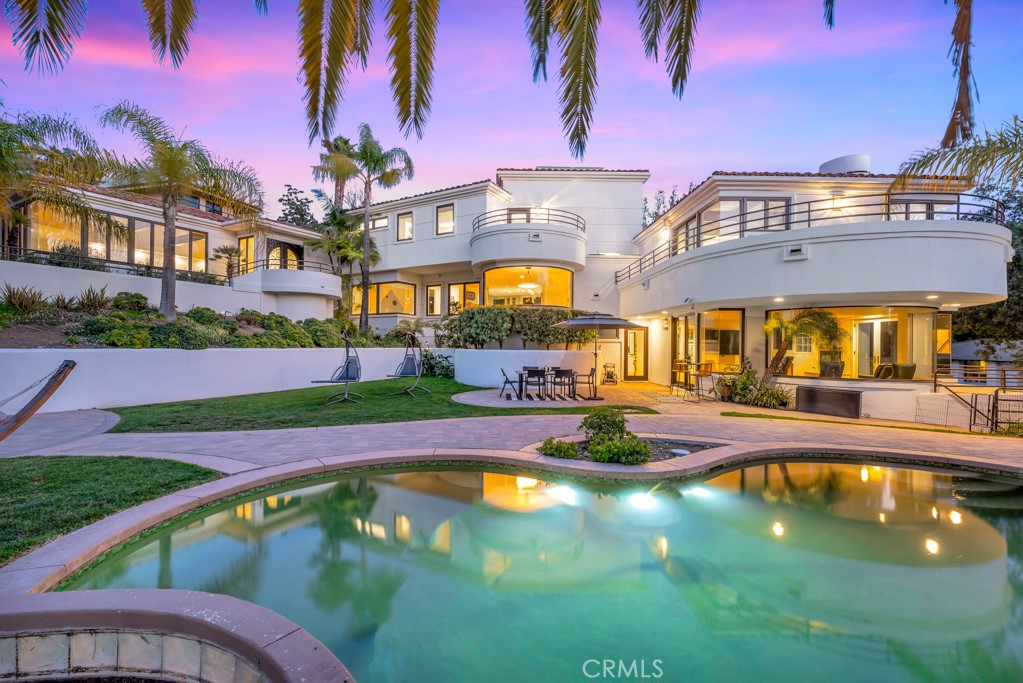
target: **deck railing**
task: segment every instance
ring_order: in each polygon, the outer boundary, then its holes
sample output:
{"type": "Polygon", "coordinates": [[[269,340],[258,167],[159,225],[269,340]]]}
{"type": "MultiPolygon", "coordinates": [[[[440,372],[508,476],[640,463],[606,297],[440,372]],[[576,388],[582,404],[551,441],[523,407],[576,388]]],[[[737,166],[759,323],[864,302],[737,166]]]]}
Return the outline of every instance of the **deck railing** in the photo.
{"type": "MultiPolygon", "coordinates": [[[[1005,225],[1005,209],[1000,201],[976,195],[936,192],[839,196],[771,207],[764,201],[765,207],[708,221],[698,217],[675,226],[666,243],[643,255],[627,267],[616,272],[616,283],[627,280],[679,254],[707,245],[744,237],[748,235],[865,221],[964,220],[1005,225]]],[[[729,201],[729,197],[721,197],[721,201],[729,201]]]]}
{"type": "MultiPolygon", "coordinates": [[[[163,269],[157,266],[109,259],[92,256],[83,250],[70,250],[62,252],[55,252],[5,245],[0,248],[0,260],[16,261],[100,272],[113,273],[158,278],[162,277],[163,269]]],[[[223,275],[205,272],[176,269],[176,280],[215,285],[223,285],[228,279],[223,275]]]]}
{"type": "Polygon", "coordinates": [[[242,275],[259,270],[294,270],[319,272],[333,275],[337,274],[333,266],[313,261],[296,259],[283,259],[270,257],[249,262],[243,262],[230,268],[233,276],[242,275]]]}
{"type": "Polygon", "coordinates": [[[503,224],[558,224],[572,226],[585,233],[585,220],[577,214],[565,210],[529,207],[514,207],[495,210],[484,213],[476,217],[473,222],[473,231],[490,225],[503,224]]]}

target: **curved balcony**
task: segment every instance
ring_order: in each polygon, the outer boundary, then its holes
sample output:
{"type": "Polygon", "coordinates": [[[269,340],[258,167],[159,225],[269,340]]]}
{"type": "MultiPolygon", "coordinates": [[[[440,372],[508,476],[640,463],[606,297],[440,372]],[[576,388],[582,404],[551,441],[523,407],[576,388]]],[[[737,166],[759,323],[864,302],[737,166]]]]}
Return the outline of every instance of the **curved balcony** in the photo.
{"type": "MultiPolygon", "coordinates": [[[[616,283],[621,283],[648,271],[677,256],[712,245],[737,239],[754,238],[766,234],[823,227],[884,222],[902,223],[911,230],[914,221],[959,221],[988,223],[1004,227],[1005,209],[1001,202],[977,195],[936,192],[913,192],[858,195],[834,195],[828,198],[728,215],[709,221],[704,219],[707,212],[702,213],[697,224],[684,230],[675,229],[668,242],[645,254],[627,267],[616,272],[616,283]]],[[[808,238],[817,238],[817,233],[803,233],[808,238]]]]}
{"type": "Polygon", "coordinates": [[[335,299],[341,298],[341,280],[328,265],[310,261],[290,260],[283,264],[277,259],[263,259],[255,262],[242,264],[239,268],[241,274],[232,278],[232,284],[243,287],[249,285],[258,287],[259,291],[278,294],[294,294],[317,295],[335,299]]]}
{"type": "Polygon", "coordinates": [[[499,209],[478,215],[473,223],[473,231],[470,241],[471,260],[473,267],[483,268],[502,263],[518,263],[554,265],[578,271],[585,267],[587,238],[584,219],[576,214],[558,209],[524,207],[499,209]]]}

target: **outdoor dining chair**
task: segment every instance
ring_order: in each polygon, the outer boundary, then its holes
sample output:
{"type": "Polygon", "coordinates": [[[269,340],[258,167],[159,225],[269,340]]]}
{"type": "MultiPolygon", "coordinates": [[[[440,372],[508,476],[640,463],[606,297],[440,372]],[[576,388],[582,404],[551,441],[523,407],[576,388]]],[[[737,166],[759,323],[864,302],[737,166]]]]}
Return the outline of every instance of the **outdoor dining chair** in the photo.
{"type": "Polygon", "coordinates": [[[577,392],[580,384],[588,386],[591,397],[595,389],[596,373],[596,369],[595,367],[586,373],[576,373],[574,378],[577,392]]]}
{"type": "Polygon", "coordinates": [[[501,367],[501,371],[503,378],[503,384],[498,398],[503,398],[505,389],[510,389],[517,399],[521,400],[521,396],[517,388],[516,383],[512,381],[505,370],[501,367]]]}
{"type": "Polygon", "coordinates": [[[564,369],[558,368],[553,370],[553,376],[551,380],[551,388],[553,396],[557,396],[559,388],[566,390],[569,397],[575,398],[575,372],[571,369],[564,369]]]}
{"type": "Polygon", "coordinates": [[[538,398],[544,401],[544,396],[547,389],[547,385],[546,370],[541,368],[524,368],[527,372],[525,380],[525,388],[527,395],[530,386],[537,387],[538,398]]]}

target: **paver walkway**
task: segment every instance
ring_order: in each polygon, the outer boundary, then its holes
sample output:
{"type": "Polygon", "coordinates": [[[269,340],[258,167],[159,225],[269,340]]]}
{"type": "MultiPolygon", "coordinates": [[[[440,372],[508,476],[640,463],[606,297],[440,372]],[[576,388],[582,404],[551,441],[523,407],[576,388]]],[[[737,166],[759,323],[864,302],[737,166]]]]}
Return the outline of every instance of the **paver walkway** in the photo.
{"type": "MultiPolygon", "coordinates": [[[[297,429],[234,432],[93,434],[105,412],[82,411],[76,413],[39,415],[24,427],[16,444],[13,438],[4,444],[0,455],[145,455],[200,463],[230,473],[312,458],[375,451],[432,448],[520,449],[543,438],[577,433],[580,415],[523,415],[297,429]],[[53,426],[62,422],[69,426],[61,431],[53,426]]],[[[675,407],[672,414],[629,416],[630,429],[637,432],[680,435],[746,442],[793,442],[829,445],[903,449],[987,459],[991,461],[1023,465],[1023,440],[1002,437],[903,430],[863,424],[836,424],[783,420],[723,417],[720,402],[675,407]]]]}

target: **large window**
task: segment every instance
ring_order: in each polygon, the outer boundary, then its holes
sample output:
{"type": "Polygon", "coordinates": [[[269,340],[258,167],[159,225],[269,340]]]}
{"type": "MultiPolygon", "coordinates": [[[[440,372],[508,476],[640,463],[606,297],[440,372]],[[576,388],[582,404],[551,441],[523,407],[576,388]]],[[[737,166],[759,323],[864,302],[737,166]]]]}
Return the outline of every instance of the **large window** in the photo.
{"type": "Polygon", "coordinates": [[[572,307],[572,272],[565,269],[542,266],[514,266],[491,269],[484,274],[486,304],[500,306],[527,305],[536,305],[572,307]]]}
{"type": "Polygon", "coordinates": [[[741,199],[721,199],[713,202],[699,214],[700,230],[700,246],[738,238],[739,234],[741,203],[741,199]]]}
{"type": "Polygon", "coordinates": [[[413,238],[413,213],[404,213],[397,216],[397,241],[407,241],[413,238]]]}
{"type": "Polygon", "coordinates": [[[121,216],[110,216],[117,226],[112,230],[106,226],[100,225],[90,222],[88,227],[87,248],[89,256],[97,258],[124,262],[128,262],[129,219],[121,216]]]}
{"type": "Polygon", "coordinates": [[[713,371],[737,371],[741,365],[743,350],[743,309],[718,309],[699,314],[699,362],[711,362],[713,371]]]}
{"type": "Polygon", "coordinates": [[[465,309],[474,308],[480,305],[480,283],[464,283],[450,284],[448,287],[448,312],[455,314],[465,309]]]}
{"type": "MultiPolygon", "coordinates": [[[[177,270],[205,272],[206,266],[206,237],[205,233],[178,228],[175,231],[174,263],[177,270]]],[[[145,222],[152,230],[151,237],[152,253],[148,264],[159,267],[163,266],[164,252],[164,225],[145,222]]],[[[140,227],[141,221],[136,221],[136,236],[140,227]]]]}
{"type": "Polygon", "coordinates": [[[431,285],[427,287],[426,316],[439,316],[443,314],[442,293],[442,285],[431,285]]]}
{"type": "MultiPolygon", "coordinates": [[[[934,309],[907,307],[835,307],[825,309],[834,315],[843,333],[842,341],[832,346],[823,345],[811,335],[799,336],[789,342],[786,354],[791,360],[785,362],[785,373],[794,376],[811,376],[832,375],[850,379],[917,379],[933,377],[938,343],[941,336],[936,325],[938,315],[934,309]]],[[[768,336],[768,360],[774,356],[782,341],[781,332],[768,336]]],[[[769,311],[768,316],[787,320],[791,318],[795,310],[769,311]]]]}
{"type": "Polygon", "coordinates": [[[436,234],[442,235],[454,233],[455,225],[454,206],[451,204],[437,207],[436,216],[436,234]]]}
{"type": "Polygon", "coordinates": [[[46,207],[34,203],[30,209],[29,215],[31,226],[28,243],[28,248],[44,251],[53,251],[62,246],[69,245],[77,248],[81,248],[82,238],[82,223],[80,219],[70,219],[46,207]]]}
{"type": "Polygon", "coordinates": [[[267,262],[267,268],[273,269],[299,270],[302,258],[301,248],[287,243],[272,243],[269,248],[267,262]]]}
{"type": "MultiPolygon", "coordinates": [[[[395,282],[370,284],[369,297],[369,314],[396,314],[415,315],[415,286],[410,284],[395,282]]],[[[352,287],[352,314],[356,315],[361,313],[362,299],[362,287],[357,285],[352,287]]]]}
{"type": "MultiPolygon", "coordinates": [[[[388,226],[388,216],[378,216],[376,217],[371,217],[370,222],[370,226],[371,230],[387,228],[388,226]]],[[[360,221],[357,228],[361,231],[363,228],[364,222],[360,221]]]]}
{"type": "Polygon", "coordinates": [[[255,259],[254,240],[253,236],[239,238],[238,242],[238,246],[241,253],[239,258],[238,273],[243,274],[247,273],[252,270],[255,259]]]}
{"type": "Polygon", "coordinates": [[[788,215],[789,200],[785,198],[764,198],[742,197],[715,200],[686,222],[672,226],[669,248],[671,256],[701,246],[734,239],[748,231],[761,230],[783,230],[788,228],[788,215]]]}

